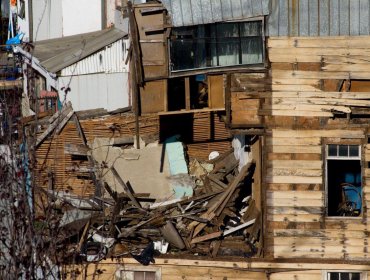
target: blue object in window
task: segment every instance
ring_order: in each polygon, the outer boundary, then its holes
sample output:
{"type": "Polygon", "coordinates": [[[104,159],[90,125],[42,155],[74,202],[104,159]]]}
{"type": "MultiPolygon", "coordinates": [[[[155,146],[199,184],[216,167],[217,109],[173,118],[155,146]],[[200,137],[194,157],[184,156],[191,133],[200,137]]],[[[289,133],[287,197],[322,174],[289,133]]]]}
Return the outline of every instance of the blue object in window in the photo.
{"type": "Polygon", "coordinates": [[[354,211],[360,211],[361,213],[362,203],[361,190],[361,186],[345,185],[343,185],[342,189],[343,191],[345,202],[350,202],[352,205],[354,211]]]}

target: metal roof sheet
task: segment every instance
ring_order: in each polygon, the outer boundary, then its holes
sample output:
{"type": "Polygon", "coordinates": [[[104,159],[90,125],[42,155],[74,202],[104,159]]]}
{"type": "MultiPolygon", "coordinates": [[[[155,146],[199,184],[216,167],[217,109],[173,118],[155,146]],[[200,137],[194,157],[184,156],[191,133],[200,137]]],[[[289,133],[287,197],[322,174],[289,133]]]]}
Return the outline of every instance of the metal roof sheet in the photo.
{"type": "Polygon", "coordinates": [[[370,35],[370,0],[277,0],[271,0],[271,13],[267,20],[267,34],[270,36],[347,36],[370,35]]]}
{"type": "Polygon", "coordinates": [[[100,50],[106,46],[126,36],[126,33],[116,28],[111,28],[104,30],[59,38],[35,42],[34,45],[34,49],[32,55],[38,59],[43,67],[48,71],[52,73],[55,73],[75,63],[100,50]]]}
{"type": "Polygon", "coordinates": [[[237,20],[261,16],[269,14],[269,4],[270,0],[162,0],[162,2],[171,17],[173,26],[177,27],[212,23],[217,22],[237,20]]]}

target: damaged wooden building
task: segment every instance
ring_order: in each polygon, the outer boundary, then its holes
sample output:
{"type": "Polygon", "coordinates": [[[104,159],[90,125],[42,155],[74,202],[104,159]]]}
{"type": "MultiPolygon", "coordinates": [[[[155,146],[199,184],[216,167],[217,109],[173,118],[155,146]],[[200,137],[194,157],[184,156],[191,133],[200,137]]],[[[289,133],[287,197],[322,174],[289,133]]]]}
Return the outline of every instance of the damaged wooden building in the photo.
{"type": "MultiPolygon", "coordinates": [[[[368,49],[370,45],[370,2],[365,0],[163,0],[123,5],[119,8],[128,16],[130,23],[130,71],[134,114],[118,111],[89,118],[86,112],[74,113],[70,106],[59,114],[65,122],[63,126],[57,123],[49,130],[55,115],[39,135],[40,183],[48,193],[57,189],[63,191],[63,199],[76,207],[76,202],[95,209],[109,204],[108,235],[94,225],[105,222],[101,217],[79,215],[82,226],[78,227],[77,249],[99,232],[114,243],[119,243],[123,254],[115,252],[93,259],[94,263],[72,264],[62,268],[61,275],[67,279],[339,279],[365,280],[370,278],[369,252],[368,195],[370,150],[368,142],[370,94],[370,73],[368,49]],[[199,177],[204,184],[194,185],[193,196],[157,201],[146,194],[145,186],[138,191],[125,182],[131,171],[117,170],[119,164],[107,162],[114,147],[134,144],[140,147],[140,139],[148,143],[156,139],[162,146],[161,160],[168,156],[170,176],[174,175],[171,164],[172,148],[180,150],[181,164],[188,163],[190,171],[196,164],[204,172],[199,177]],[[150,248],[138,243],[151,238],[155,241],[167,240],[174,249],[157,257],[138,261],[150,248]],[[108,145],[107,160],[95,153],[108,145]],[[110,179],[103,178],[97,169],[109,172],[110,179]],[[132,253],[130,242],[144,251],[132,253]],[[140,232],[140,239],[130,239],[135,232],[140,232]],[[49,169],[58,156],[63,159],[49,169]],[[220,155],[216,158],[208,157],[213,151],[220,155]],[[48,138],[55,129],[60,134],[48,138]],[[108,192],[109,200],[101,193],[108,192]],[[155,203],[145,207],[144,202],[155,203]]],[[[170,184],[169,192],[176,191],[176,187],[170,184]]],[[[163,187],[150,185],[146,190],[163,187]]],[[[153,168],[163,170],[162,164],[153,168]]]]}

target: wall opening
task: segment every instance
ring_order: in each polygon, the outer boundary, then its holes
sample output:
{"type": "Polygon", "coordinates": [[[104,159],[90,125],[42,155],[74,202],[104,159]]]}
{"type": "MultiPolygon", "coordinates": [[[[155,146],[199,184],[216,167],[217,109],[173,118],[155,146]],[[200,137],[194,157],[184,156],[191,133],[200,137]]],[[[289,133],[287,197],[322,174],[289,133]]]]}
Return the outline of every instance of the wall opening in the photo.
{"type": "Polygon", "coordinates": [[[327,212],[328,216],[359,216],[362,211],[362,192],[360,147],[357,145],[327,145],[326,175],[327,195],[327,212]]]}

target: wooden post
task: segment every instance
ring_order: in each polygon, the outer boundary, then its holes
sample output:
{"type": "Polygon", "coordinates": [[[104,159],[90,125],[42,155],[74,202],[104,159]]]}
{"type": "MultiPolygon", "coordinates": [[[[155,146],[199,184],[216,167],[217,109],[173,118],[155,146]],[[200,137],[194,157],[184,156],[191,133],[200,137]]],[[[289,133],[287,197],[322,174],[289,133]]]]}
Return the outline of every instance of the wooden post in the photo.
{"type": "Polygon", "coordinates": [[[140,110],[139,101],[139,93],[138,86],[144,85],[143,84],[142,68],[140,54],[139,39],[138,35],[136,22],[133,7],[130,0],[127,4],[128,8],[128,12],[130,29],[130,36],[132,49],[131,56],[130,68],[131,76],[132,84],[131,82],[133,97],[133,105],[135,116],[135,129],[137,148],[140,149],[140,140],[139,113],[140,115],[139,108],[140,110]]]}
{"type": "Polygon", "coordinates": [[[228,74],[226,76],[225,96],[225,101],[226,119],[226,127],[231,127],[231,76],[232,75],[228,74]]]}
{"type": "Polygon", "coordinates": [[[188,77],[186,77],[184,81],[185,81],[185,98],[186,110],[190,110],[191,108],[191,104],[190,99],[191,101],[190,94],[190,78],[188,77]]]}

